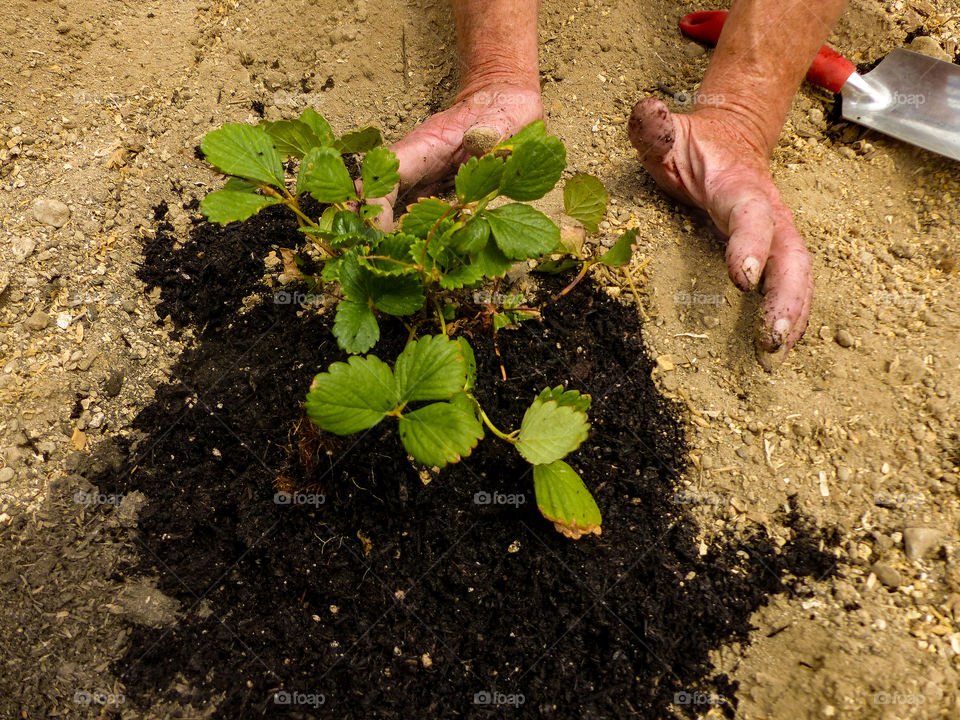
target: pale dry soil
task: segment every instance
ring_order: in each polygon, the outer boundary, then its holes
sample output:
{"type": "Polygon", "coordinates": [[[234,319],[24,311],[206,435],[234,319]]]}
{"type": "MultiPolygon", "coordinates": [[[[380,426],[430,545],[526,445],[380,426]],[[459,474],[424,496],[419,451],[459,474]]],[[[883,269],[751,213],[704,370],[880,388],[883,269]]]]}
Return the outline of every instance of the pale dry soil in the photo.
{"type": "MultiPolygon", "coordinates": [[[[832,97],[806,85],[797,97],[775,156],[774,175],[814,256],[816,298],[807,335],[775,375],[759,369],[750,336],[758,298],[738,292],[726,279],[721,246],[701,219],[663,198],[642,171],[624,135],[631,104],[654,92],[682,110],[710,58],[679,35],[675,20],[701,3],[545,0],[541,21],[542,73],[548,125],[568,146],[570,172],[595,172],[614,197],[599,240],[609,242],[625,227],[641,229],[631,268],[660,386],[686,406],[692,450],[680,502],[690,504],[702,528],[702,545],[761,528],[780,544],[792,539],[775,517],[794,510],[842,537],[835,575],[815,582],[813,598],[779,597],[757,614],[749,641],[716,652],[715,666],[738,682],[743,719],[960,717],[960,568],[957,563],[960,366],[960,301],[956,243],[960,217],[960,165],[838,121],[832,97]]],[[[342,131],[371,122],[396,140],[455,93],[458,63],[449,12],[429,2],[293,0],[276,4],[214,0],[120,2],[11,0],[0,7],[0,243],[0,505],[0,523],[21,522],[43,531],[43,503],[53,486],[105,437],[125,436],[131,418],[150,400],[180,349],[134,275],[142,246],[155,232],[152,207],[166,200],[174,226],[186,236],[192,214],[181,206],[219,184],[218,177],[193,154],[200,136],[225,121],[255,122],[254,100],[272,120],[312,105],[342,131]],[[60,228],[41,224],[32,210],[38,197],[64,202],[70,217],[60,228]]],[[[139,603],[112,602],[123,583],[109,576],[119,550],[99,554],[94,540],[84,590],[92,600],[71,610],[69,632],[36,633],[29,625],[6,626],[4,636],[34,638],[35,653],[6,653],[0,665],[4,687],[35,695],[29,678],[122,691],[107,669],[124,644],[101,609],[155,623],[139,603]]],[[[929,35],[949,57],[958,53],[960,6],[949,0],[853,1],[832,40],[856,62],[872,62],[918,35],[929,35]]],[[[624,273],[594,277],[625,302],[636,302],[624,273]]],[[[5,717],[27,715],[16,693],[3,698],[5,717]]],[[[60,717],[87,717],[88,707],[59,706],[60,717]]],[[[0,553],[19,553],[15,534],[0,553]]],[[[156,708],[157,717],[182,717],[173,710],[156,708]]]]}

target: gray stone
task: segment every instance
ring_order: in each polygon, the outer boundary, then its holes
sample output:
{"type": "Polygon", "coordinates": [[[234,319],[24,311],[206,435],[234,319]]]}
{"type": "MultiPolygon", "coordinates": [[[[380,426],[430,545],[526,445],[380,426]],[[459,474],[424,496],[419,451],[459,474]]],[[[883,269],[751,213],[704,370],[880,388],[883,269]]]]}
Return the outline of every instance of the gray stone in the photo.
{"type": "Polygon", "coordinates": [[[57,200],[45,198],[39,198],[34,202],[33,209],[34,217],[43,224],[59,228],[66,224],[69,220],[70,216],[70,211],[66,204],[57,200]]]}
{"type": "Polygon", "coordinates": [[[887,587],[891,588],[895,588],[899,587],[902,581],[899,572],[890,566],[881,563],[877,563],[872,566],[871,570],[880,582],[887,587]]]}
{"type": "Polygon", "coordinates": [[[941,538],[940,532],[934,528],[916,527],[911,527],[904,530],[903,537],[904,545],[907,558],[912,561],[919,560],[933,550],[939,547],[941,538]]]}
{"type": "Polygon", "coordinates": [[[15,478],[16,474],[13,468],[5,467],[0,470],[0,482],[6,483],[11,481],[15,478]]]}

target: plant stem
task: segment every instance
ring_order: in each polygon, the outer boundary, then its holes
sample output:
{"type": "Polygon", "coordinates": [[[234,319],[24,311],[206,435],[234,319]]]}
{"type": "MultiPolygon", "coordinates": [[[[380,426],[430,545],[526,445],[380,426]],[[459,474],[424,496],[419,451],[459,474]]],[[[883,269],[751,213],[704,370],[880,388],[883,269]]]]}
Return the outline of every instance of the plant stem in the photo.
{"type": "Polygon", "coordinates": [[[578,274],[570,284],[551,298],[551,301],[555,301],[561,297],[567,294],[575,288],[585,276],[589,268],[593,266],[596,262],[585,262],[578,274]]]}
{"type": "Polygon", "coordinates": [[[477,402],[477,407],[479,411],[481,418],[494,435],[511,444],[515,444],[515,437],[519,431],[515,431],[509,434],[503,432],[495,426],[477,402]]]}
{"type": "MultiPolygon", "coordinates": [[[[301,210],[295,196],[293,195],[284,187],[282,195],[270,186],[264,185],[258,185],[265,194],[281,200],[284,204],[296,214],[301,223],[316,228],[319,226],[315,222],[301,210]]],[[[312,239],[331,257],[335,257],[336,254],[330,246],[322,239],[314,236],[312,239]]]]}
{"type": "Polygon", "coordinates": [[[436,296],[431,296],[431,300],[432,299],[437,311],[437,316],[439,320],[441,328],[442,334],[445,335],[447,334],[446,324],[445,319],[443,315],[443,311],[436,296]]]}

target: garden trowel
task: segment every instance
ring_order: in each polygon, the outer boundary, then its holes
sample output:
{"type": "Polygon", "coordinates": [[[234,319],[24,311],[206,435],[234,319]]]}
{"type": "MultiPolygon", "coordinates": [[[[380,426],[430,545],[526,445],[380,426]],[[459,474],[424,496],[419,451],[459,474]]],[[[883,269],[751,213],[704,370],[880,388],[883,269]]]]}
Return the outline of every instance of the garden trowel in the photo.
{"type": "MultiPolygon", "coordinates": [[[[809,81],[842,96],[842,114],[843,118],[955,160],[960,160],[960,66],[903,49],[895,49],[874,69],[863,75],[858,74],[854,65],[833,49],[825,45],[821,49],[806,76],[809,81]]],[[[679,22],[684,35],[713,46],[718,41],[727,13],[723,11],[692,12],[679,22]]]]}

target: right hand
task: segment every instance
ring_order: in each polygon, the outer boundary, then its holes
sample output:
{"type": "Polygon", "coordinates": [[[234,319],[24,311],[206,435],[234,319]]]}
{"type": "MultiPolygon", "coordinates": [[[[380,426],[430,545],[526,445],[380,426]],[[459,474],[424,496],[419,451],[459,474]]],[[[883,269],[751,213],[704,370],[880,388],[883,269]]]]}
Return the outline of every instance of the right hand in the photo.
{"type": "Polygon", "coordinates": [[[495,83],[461,92],[450,108],[431,116],[402,139],[388,147],[399,159],[400,184],[387,196],[370,202],[384,206],[384,211],[375,219],[379,226],[387,232],[393,228],[393,206],[400,193],[414,193],[414,197],[428,195],[432,187],[452,174],[473,155],[483,154],[487,148],[477,146],[469,141],[464,147],[464,135],[472,131],[471,136],[489,135],[492,144],[511,136],[530,123],[543,118],[543,108],[539,91],[505,83],[495,83]],[[490,129],[485,133],[477,130],[482,128],[490,129]]]}

